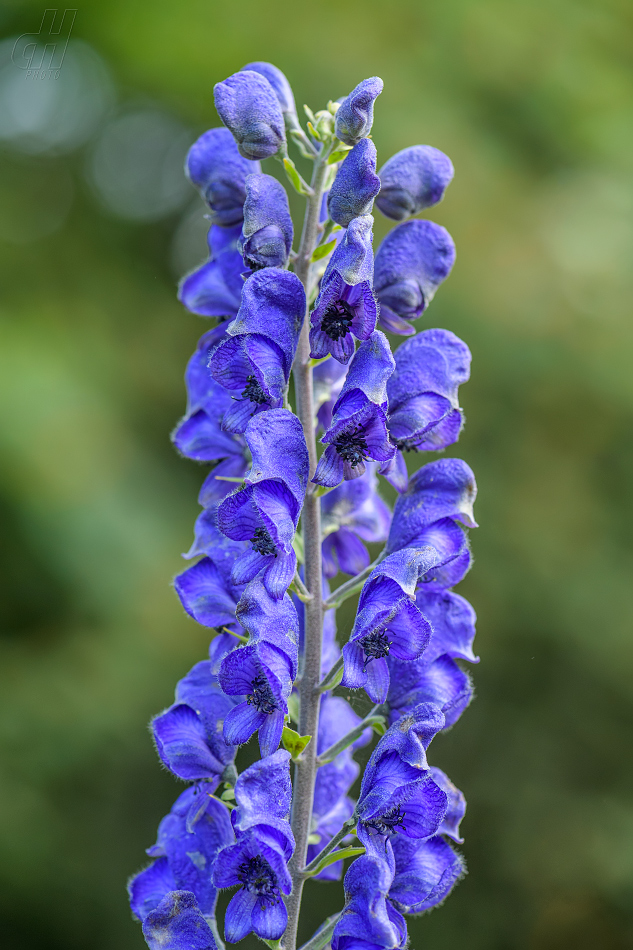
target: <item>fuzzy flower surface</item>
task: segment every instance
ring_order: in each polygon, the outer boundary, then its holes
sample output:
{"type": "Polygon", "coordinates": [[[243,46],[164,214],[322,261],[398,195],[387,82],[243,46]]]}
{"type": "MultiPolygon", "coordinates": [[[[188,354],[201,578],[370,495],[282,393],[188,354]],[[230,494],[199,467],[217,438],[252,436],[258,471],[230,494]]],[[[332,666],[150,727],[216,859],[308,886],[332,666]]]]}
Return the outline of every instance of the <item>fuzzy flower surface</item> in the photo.
{"type": "Polygon", "coordinates": [[[231,227],[222,227],[212,225],[208,233],[209,258],[206,262],[186,275],[179,284],[178,298],[189,311],[201,316],[218,318],[222,320],[233,318],[237,314],[240,304],[243,285],[242,273],[243,269],[243,260],[237,246],[241,233],[241,224],[231,227]]]}
{"type": "Polygon", "coordinates": [[[285,144],[284,118],[277,94],[266,77],[259,72],[251,70],[244,70],[234,74],[214,87],[215,105],[222,121],[234,136],[240,155],[249,160],[261,160],[275,155],[285,144]]]}
{"type": "Polygon", "coordinates": [[[245,183],[246,191],[244,207],[244,220],[239,244],[246,266],[254,271],[267,267],[285,267],[292,249],[293,225],[285,189],[276,179],[269,175],[254,174],[248,176],[245,183]]]}
{"type": "Polygon", "coordinates": [[[240,224],[243,219],[243,207],[246,195],[245,182],[247,176],[260,171],[259,163],[250,161],[239,152],[235,139],[228,128],[213,128],[204,133],[191,147],[186,158],[185,169],[190,180],[209,206],[212,223],[227,228],[240,224]]]}
{"type": "Polygon", "coordinates": [[[430,146],[416,145],[405,149],[392,156],[378,172],[382,187],[375,203],[385,216],[397,221],[403,221],[425,209],[435,205],[443,199],[445,190],[454,176],[454,169],[451,161],[443,152],[430,146]]]}
{"type": "Polygon", "coordinates": [[[375,146],[369,138],[361,138],[344,159],[339,169],[327,199],[327,207],[331,219],[346,229],[354,218],[370,214],[373,206],[373,202],[380,189],[380,180],[376,173],[376,163],[377,155],[375,146]]]}
{"type": "Polygon", "coordinates": [[[383,90],[383,81],[378,77],[372,77],[361,81],[341,103],[335,117],[335,135],[348,146],[354,146],[362,139],[369,135],[373,124],[374,102],[383,90]]]}

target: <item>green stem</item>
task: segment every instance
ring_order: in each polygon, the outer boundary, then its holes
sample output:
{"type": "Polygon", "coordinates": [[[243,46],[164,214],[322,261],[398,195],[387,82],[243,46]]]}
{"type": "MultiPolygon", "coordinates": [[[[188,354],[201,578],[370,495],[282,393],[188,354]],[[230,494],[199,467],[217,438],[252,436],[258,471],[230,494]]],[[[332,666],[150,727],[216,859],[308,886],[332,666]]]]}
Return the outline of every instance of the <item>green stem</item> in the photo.
{"type": "Polygon", "coordinates": [[[321,929],[307,942],[301,948],[301,950],[321,950],[329,943],[335,927],[343,912],[341,912],[328,918],[321,929]]]}
{"type": "Polygon", "coordinates": [[[352,817],[345,822],[339,831],[322,850],[302,871],[303,876],[308,876],[316,871],[321,861],[329,854],[336,849],[343,839],[351,833],[356,825],[356,819],[352,817]]]}
{"type": "Polygon", "coordinates": [[[323,604],[324,610],[338,607],[348,598],[361,590],[368,576],[374,569],[385,557],[385,553],[383,551],[376,560],[369,565],[359,574],[338,587],[323,604]]]}
{"type": "Polygon", "coordinates": [[[381,708],[381,704],[377,704],[362,721],[339,740],[317,757],[317,768],[334,760],[337,755],[358,739],[367,728],[380,723],[384,724],[385,720],[384,716],[377,714],[377,711],[381,708]]]}

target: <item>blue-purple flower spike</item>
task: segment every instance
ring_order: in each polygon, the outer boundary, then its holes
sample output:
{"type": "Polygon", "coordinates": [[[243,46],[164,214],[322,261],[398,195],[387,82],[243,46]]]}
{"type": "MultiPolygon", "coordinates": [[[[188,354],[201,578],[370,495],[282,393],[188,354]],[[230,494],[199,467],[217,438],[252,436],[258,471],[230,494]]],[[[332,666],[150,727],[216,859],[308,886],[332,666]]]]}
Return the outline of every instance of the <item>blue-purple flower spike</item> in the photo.
{"type": "Polygon", "coordinates": [[[454,263],[455,247],[446,229],[426,220],[405,220],[440,201],[454,173],[449,157],[431,146],[412,146],[391,157],[376,175],[377,152],[370,135],[382,79],[366,78],[345,98],[312,113],[304,130],[287,77],[272,63],[255,61],[215,86],[215,102],[225,127],[207,131],[190,149],[185,170],[209,207],[208,260],[183,278],[177,295],[187,311],[217,321],[202,335],[186,369],[187,410],[171,435],[175,450],[204,467],[193,542],[172,585],[186,616],[211,643],[149,724],[160,764],[185,787],[161,822],[144,866],[128,883],[129,900],[150,950],[219,950],[252,934],[270,945],[296,950],[303,886],[308,879],[344,882],[344,904],[301,950],[404,950],[409,944],[406,916],[420,914],[442,903],[465,872],[460,826],[466,807],[464,795],[428,757],[432,737],[457,724],[473,697],[475,612],[454,589],[472,565],[468,530],[474,527],[475,476],[465,461],[437,457],[420,466],[420,452],[438,452],[455,443],[465,422],[459,387],[469,379],[471,355],[467,345],[447,329],[413,328],[454,263]],[[303,225],[293,224],[287,192],[278,179],[262,172],[258,160],[274,156],[307,206],[303,225]],[[373,200],[384,215],[398,222],[373,256],[373,200]],[[335,688],[363,691],[374,706],[363,718],[335,688]],[[342,636],[337,635],[336,610],[355,595],[359,603],[342,636]],[[289,144],[315,166],[307,184],[286,152],[289,144]],[[357,794],[358,750],[374,742],[357,794]],[[398,490],[393,513],[382,497],[384,479],[398,490]],[[394,352],[383,330],[412,337],[394,352]]]}

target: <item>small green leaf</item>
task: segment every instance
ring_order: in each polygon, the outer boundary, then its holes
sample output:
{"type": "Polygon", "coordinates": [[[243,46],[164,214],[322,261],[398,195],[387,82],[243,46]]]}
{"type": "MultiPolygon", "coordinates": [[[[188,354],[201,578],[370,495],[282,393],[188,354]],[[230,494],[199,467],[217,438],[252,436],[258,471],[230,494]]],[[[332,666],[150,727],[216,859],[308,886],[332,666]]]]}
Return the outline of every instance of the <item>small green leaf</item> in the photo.
{"type": "Polygon", "coordinates": [[[298,723],[299,719],[299,695],[294,691],[288,698],[287,702],[289,719],[294,723],[298,723]]]}
{"type": "Polygon", "coordinates": [[[321,843],[321,835],[316,833],[311,833],[308,838],[308,845],[315,845],[321,843]]]}
{"type": "Polygon", "coordinates": [[[302,736],[294,730],[285,725],[282,734],[282,743],[285,749],[290,752],[293,759],[297,759],[308,745],[312,737],[308,735],[302,736]]]}
{"type": "Polygon", "coordinates": [[[220,799],[225,802],[235,799],[235,793],[233,787],[229,787],[220,795],[220,799]]]}
{"type": "Polygon", "coordinates": [[[330,853],[319,863],[312,876],[318,874],[332,863],[352,857],[356,857],[365,853],[365,847],[348,847],[330,853]]]}
{"type": "Polygon", "coordinates": [[[330,492],[333,489],[329,487],[319,485],[315,487],[314,495],[319,498],[330,492]]]}
{"type": "Polygon", "coordinates": [[[224,476],[219,476],[217,475],[213,477],[217,480],[240,483],[244,482],[244,477],[224,476]]]}
{"type": "Polygon", "coordinates": [[[336,688],[341,682],[344,674],[344,667],[342,666],[336,673],[330,682],[328,686],[328,690],[332,690],[336,688]]]}
{"type": "Polygon", "coordinates": [[[311,121],[313,125],[316,124],[316,120],[315,116],[313,112],[308,106],[304,104],[303,108],[308,119],[311,121]]]}
{"type": "Polygon", "coordinates": [[[386,724],[383,718],[383,722],[379,721],[372,723],[372,728],[375,733],[380,737],[384,736],[386,732],[386,724]]]}
{"type": "Polygon", "coordinates": [[[281,946],[282,946],[281,942],[281,938],[276,940],[268,939],[264,938],[260,938],[263,942],[271,948],[271,950],[280,950],[281,946]]]}
{"type": "Polygon", "coordinates": [[[327,256],[335,247],[337,243],[336,239],[326,244],[318,246],[313,253],[311,257],[311,261],[315,262],[327,256]]]}
{"type": "Polygon", "coordinates": [[[293,549],[297,558],[298,562],[302,564],[304,563],[304,550],[303,537],[301,533],[297,532],[294,537],[292,543],[293,549]]]}
{"type": "Polygon", "coordinates": [[[316,140],[321,141],[321,137],[319,133],[311,121],[309,120],[307,124],[309,133],[313,136],[316,140]]]}
{"type": "Polygon", "coordinates": [[[292,160],[284,156],[283,161],[284,169],[289,180],[297,192],[302,195],[307,196],[311,194],[311,191],[299,174],[292,160]]]}
{"type": "Polygon", "coordinates": [[[329,157],[327,161],[329,165],[335,164],[345,158],[348,153],[350,149],[347,147],[342,147],[336,149],[329,157]]]}

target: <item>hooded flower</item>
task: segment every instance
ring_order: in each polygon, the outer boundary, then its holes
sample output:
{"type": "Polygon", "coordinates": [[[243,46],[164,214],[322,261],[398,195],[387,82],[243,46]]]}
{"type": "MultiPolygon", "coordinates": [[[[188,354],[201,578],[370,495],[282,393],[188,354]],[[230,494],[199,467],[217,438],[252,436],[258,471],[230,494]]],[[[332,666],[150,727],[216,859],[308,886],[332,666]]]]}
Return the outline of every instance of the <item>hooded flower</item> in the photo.
{"type": "Polygon", "coordinates": [[[252,549],[235,560],[232,573],[233,584],[246,583],[262,573],[264,586],[272,597],[281,600],[296,570],[296,557],[292,545],[305,494],[309,467],[308,455],[302,427],[297,417],[287,410],[276,409],[256,416],[248,425],[245,436],[253,457],[252,468],[246,477],[244,487],[225,498],[218,508],[218,526],[225,535],[235,540],[250,540],[252,549]]]}
{"type": "Polygon", "coordinates": [[[244,220],[240,241],[240,247],[246,266],[254,271],[267,267],[286,267],[292,246],[293,234],[293,224],[289,208],[287,195],[284,186],[270,175],[260,174],[248,175],[246,182],[246,198],[244,206],[244,220]]]}
{"type": "Polygon", "coordinates": [[[335,487],[344,479],[348,480],[359,477],[365,470],[365,461],[369,458],[384,462],[393,458],[396,450],[389,440],[386,428],[386,412],[387,406],[386,383],[395,365],[387,339],[380,331],[374,331],[368,340],[360,345],[353,359],[340,395],[334,407],[332,424],[321,440],[327,447],[317,466],[313,482],[328,487],[335,487]]]}
{"type": "Polygon", "coordinates": [[[399,912],[386,899],[393,881],[395,866],[392,853],[386,853],[381,857],[369,853],[357,858],[350,867],[345,876],[345,906],[342,914],[335,926],[331,944],[333,950],[371,950],[381,948],[389,950],[405,946],[407,941],[406,923],[399,912]]]}
{"type": "Polygon", "coordinates": [[[259,73],[269,82],[277,97],[284,117],[291,116],[296,116],[296,109],[294,97],[291,87],[284,73],[277,67],[270,63],[259,61],[248,64],[242,68],[242,71],[253,71],[259,73]]]}
{"type": "Polygon", "coordinates": [[[373,268],[372,237],[373,217],[368,214],[353,219],[333,254],[321,282],[321,289],[311,316],[310,344],[312,358],[321,359],[329,353],[342,363],[347,363],[354,352],[354,337],[365,341],[375,329],[377,316],[377,305],[372,289],[373,268]]]}
{"type": "Polygon", "coordinates": [[[204,133],[193,145],[190,149],[185,162],[185,171],[190,179],[210,208],[212,222],[226,228],[241,224],[243,217],[242,209],[246,195],[245,190],[245,179],[249,174],[260,171],[259,163],[254,163],[241,155],[231,132],[225,128],[214,128],[204,133]]]}
{"type": "Polygon", "coordinates": [[[143,923],[143,934],[150,950],[217,950],[217,946],[209,925],[198,908],[194,894],[186,890],[173,890],[166,894],[158,906],[148,914],[143,923]]]}
{"type": "Polygon", "coordinates": [[[399,497],[396,503],[387,547],[388,551],[398,550],[406,546],[432,545],[439,554],[439,563],[420,580],[429,590],[438,590],[452,586],[460,581],[471,567],[471,557],[467,535],[462,526],[477,527],[473,518],[472,507],[476,494],[476,483],[471,469],[460,459],[441,459],[425,465],[412,476],[407,491],[399,497]]]}
{"type": "Polygon", "coordinates": [[[239,778],[235,788],[237,807],[231,815],[238,841],[220,852],[214,866],[213,879],[216,886],[222,888],[240,886],[228,905],[225,918],[225,936],[228,942],[236,943],[252,931],[263,940],[278,940],[282,935],[287,925],[287,914],[282,894],[289,894],[292,886],[286,863],[294,851],[294,839],[287,819],[290,803],[289,753],[280,750],[250,767],[239,778]]]}
{"type": "Polygon", "coordinates": [[[227,743],[217,729],[217,721],[223,721],[239,700],[226,695],[220,687],[213,671],[213,661],[209,660],[197,664],[177,686],[174,705],[152,720],[151,726],[158,753],[164,765],[176,776],[186,781],[207,780],[211,790],[217,787],[227,767],[232,764],[235,754],[235,746],[227,743]]]}
{"type": "Polygon", "coordinates": [[[305,293],[302,284],[294,274],[277,268],[267,268],[252,275],[244,286],[242,302],[237,318],[227,327],[228,336],[212,354],[209,365],[214,378],[233,394],[233,407],[224,414],[223,427],[229,432],[243,433],[250,419],[256,414],[281,407],[305,313],[305,293]]]}
{"type": "Polygon", "coordinates": [[[425,574],[439,559],[436,551],[429,546],[421,549],[408,548],[389,556],[372,571],[361,592],[356,619],[348,642],[343,648],[345,668],[342,684],[350,688],[364,688],[374,702],[381,703],[386,701],[390,678],[387,658],[392,656],[403,661],[412,661],[421,656],[431,638],[431,626],[413,602],[414,593],[419,577],[425,574]]]}
{"type": "Polygon", "coordinates": [[[277,94],[268,80],[259,72],[248,70],[242,70],[214,86],[215,104],[220,117],[235,138],[240,154],[247,159],[258,160],[274,156],[285,144],[284,118],[277,94]]]}
{"type": "Polygon", "coordinates": [[[209,258],[206,262],[189,273],[179,282],[178,299],[190,312],[207,317],[215,317],[221,320],[232,318],[236,315],[240,305],[243,282],[243,259],[237,247],[241,232],[241,223],[233,227],[220,227],[213,224],[208,233],[209,258]]]}
{"type": "Polygon", "coordinates": [[[454,168],[449,158],[439,150],[430,146],[418,145],[404,149],[390,158],[381,169],[379,173],[381,184],[380,194],[376,200],[377,206],[384,215],[397,221],[402,221],[439,202],[444,198],[444,193],[454,174],[454,168]]]}
{"type": "Polygon", "coordinates": [[[426,750],[431,740],[444,726],[444,717],[438,707],[428,703],[416,706],[409,715],[402,717],[391,726],[374,750],[363,776],[356,812],[358,818],[357,835],[369,853],[388,857],[387,843],[391,836],[399,834],[415,839],[426,838],[437,833],[448,809],[448,795],[434,779],[426,760],[426,750]]]}
{"type": "Polygon", "coordinates": [[[470,677],[449,657],[444,654],[429,664],[424,657],[411,663],[405,663],[394,657],[388,660],[390,676],[390,688],[387,698],[392,722],[411,711],[417,704],[429,702],[439,707],[445,716],[445,729],[454,725],[473,698],[473,687],[470,677]]]}
{"type": "Polygon", "coordinates": [[[221,427],[225,413],[233,407],[233,401],[229,393],[213,378],[207,365],[211,354],[227,335],[222,325],[203,335],[188,364],[185,379],[187,390],[187,412],[172,434],[171,440],[181,455],[202,462],[214,462],[213,468],[202,487],[199,500],[204,507],[213,507],[233,488],[231,481],[223,481],[224,477],[242,477],[247,470],[246,447],[243,437],[227,432],[221,427]]]}
{"type": "Polygon", "coordinates": [[[169,891],[184,889],[193,893],[200,911],[207,917],[214,917],[218,889],[213,885],[211,875],[216,856],[221,849],[233,843],[234,836],[227,807],[211,795],[209,784],[203,783],[186,789],[179,797],[169,813],[159,824],[157,842],[147,852],[155,861],[129,881],[128,888],[132,912],[143,921],[160,903],[169,891]]]}
{"type": "Polygon", "coordinates": [[[342,102],[336,113],[335,120],[335,135],[348,146],[354,146],[362,139],[370,134],[373,123],[374,102],[383,90],[383,81],[378,77],[372,77],[362,81],[355,88],[342,102]]]}
{"type": "Polygon", "coordinates": [[[321,501],[323,541],[322,549],[324,574],[329,578],[334,577],[339,570],[354,576],[362,572],[370,564],[370,557],[363,542],[377,543],[385,541],[389,531],[391,514],[387,506],[377,492],[378,482],[375,472],[375,465],[369,463],[363,475],[351,481],[345,481],[335,489],[327,493],[321,501]]]}
{"type": "Polygon", "coordinates": [[[248,585],[238,607],[238,619],[249,634],[248,644],[232,651],[222,661],[219,672],[219,681],[226,695],[245,697],[244,701],[228,712],[224,720],[223,733],[226,743],[238,745],[245,743],[255,731],[259,732],[260,749],[263,756],[271,755],[279,745],[288,708],[287,701],[298,670],[298,651],[299,621],[296,610],[289,595],[285,594],[282,600],[273,600],[257,578],[248,585]]]}
{"type": "Polygon", "coordinates": [[[327,205],[330,218],[338,224],[346,228],[354,218],[370,214],[373,206],[373,202],[380,189],[380,180],[376,174],[376,147],[369,138],[361,138],[342,162],[328,196],[327,205]]]}
{"type": "Polygon", "coordinates": [[[383,240],[376,254],[374,277],[374,289],[380,305],[379,323],[384,330],[401,335],[409,335],[415,332],[409,321],[417,319],[428,306],[439,286],[449,274],[455,260],[455,247],[451,236],[443,227],[426,220],[412,220],[396,226],[383,240]]]}
{"type": "MultiPolygon", "coordinates": [[[[470,352],[467,346],[453,334],[444,330],[426,330],[401,345],[396,351],[395,358],[396,367],[387,384],[389,403],[388,425],[391,438],[400,451],[438,451],[457,441],[464,421],[458,398],[458,386],[468,380],[470,373],[470,352]]],[[[403,491],[407,488],[406,464],[394,460],[389,471],[382,472],[398,490],[403,491]]]]}

